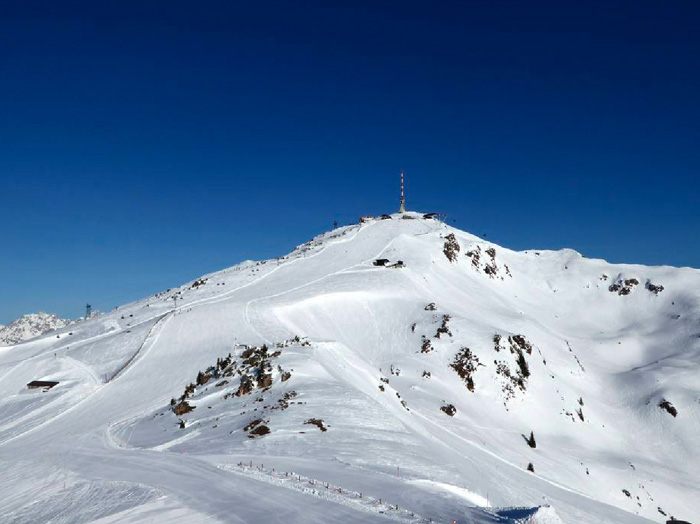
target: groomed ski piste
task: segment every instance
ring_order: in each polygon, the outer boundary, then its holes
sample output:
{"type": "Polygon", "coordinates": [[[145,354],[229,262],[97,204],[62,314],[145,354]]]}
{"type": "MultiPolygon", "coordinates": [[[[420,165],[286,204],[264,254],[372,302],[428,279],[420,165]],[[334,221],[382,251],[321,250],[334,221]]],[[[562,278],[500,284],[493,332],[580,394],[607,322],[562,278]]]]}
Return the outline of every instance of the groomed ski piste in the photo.
{"type": "Polygon", "coordinates": [[[567,250],[514,252],[413,212],[331,230],[278,259],[240,264],[15,346],[0,348],[0,523],[293,522],[632,523],[700,520],[700,376],[700,272],[696,269],[612,264],[567,250]],[[32,380],[59,382],[53,388],[26,388],[32,380]]]}

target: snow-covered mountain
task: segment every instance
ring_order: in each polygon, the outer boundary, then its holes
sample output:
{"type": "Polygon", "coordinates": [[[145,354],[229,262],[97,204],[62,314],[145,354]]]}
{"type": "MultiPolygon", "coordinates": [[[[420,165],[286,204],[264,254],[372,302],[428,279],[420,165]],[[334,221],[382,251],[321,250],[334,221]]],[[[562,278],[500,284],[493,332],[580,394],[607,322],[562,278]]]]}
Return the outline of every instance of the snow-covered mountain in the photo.
{"type": "Polygon", "coordinates": [[[4,457],[0,489],[0,522],[412,522],[507,523],[522,522],[645,523],[679,519],[700,522],[700,374],[700,270],[613,264],[584,257],[572,250],[514,252],[413,212],[337,229],[319,236],[277,260],[243,263],[0,352],[0,456],[4,457]],[[30,380],[58,381],[52,389],[27,389],[30,380]]]}
{"type": "Polygon", "coordinates": [[[56,315],[43,312],[27,314],[13,321],[6,326],[0,326],[0,346],[7,346],[14,345],[19,343],[68,325],[72,321],[60,318],[56,315]]]}

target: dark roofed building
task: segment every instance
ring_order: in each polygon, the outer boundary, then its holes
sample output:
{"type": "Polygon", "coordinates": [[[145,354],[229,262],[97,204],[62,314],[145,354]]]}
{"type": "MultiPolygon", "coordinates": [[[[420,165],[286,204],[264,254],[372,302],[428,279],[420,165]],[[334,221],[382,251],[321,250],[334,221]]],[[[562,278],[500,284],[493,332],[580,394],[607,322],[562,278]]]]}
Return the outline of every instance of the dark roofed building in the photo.
{"type": "Polygon", "coordinates": [[[39,388],[50,389],[60,383],[56,381],[47,381],[35,380],[27,384],[28,389],[35,389],[39,388]]]}

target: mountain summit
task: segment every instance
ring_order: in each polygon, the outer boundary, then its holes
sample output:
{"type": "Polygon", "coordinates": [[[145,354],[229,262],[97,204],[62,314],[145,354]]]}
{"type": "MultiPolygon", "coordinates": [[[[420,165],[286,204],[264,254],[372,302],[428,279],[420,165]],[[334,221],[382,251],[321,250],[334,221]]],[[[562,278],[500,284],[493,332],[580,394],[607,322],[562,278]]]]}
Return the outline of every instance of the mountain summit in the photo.
{"type": "Polygon", "coordinates": [[[699,520],[700,418],[700,270],[615,264],[587,258],[574,251],[508,250],[421,214],[409,212],[373,218],[320,235],[279,259],[244,263],[154,295],[73,326],[69,337],[44,336],[0,353],[0,452],[7,458],[0,486],[0,520],[10,522],[50,521],[57,513],[72,522],[173,522],[457,522],[461,523],[570,522],[644,523],[680,519],[699,520]],[[57,382],[52,388],[26,389],[31,380],[57,382]]]}
{"type": "Polygon", "coordinates": [[[25,315],[13,321],[6,326],[0,326],[0,346],[9,346],[17,344],[54,330],[68,325],[71,321],[60,318],[53,314],[39,312],[25,315]]]}

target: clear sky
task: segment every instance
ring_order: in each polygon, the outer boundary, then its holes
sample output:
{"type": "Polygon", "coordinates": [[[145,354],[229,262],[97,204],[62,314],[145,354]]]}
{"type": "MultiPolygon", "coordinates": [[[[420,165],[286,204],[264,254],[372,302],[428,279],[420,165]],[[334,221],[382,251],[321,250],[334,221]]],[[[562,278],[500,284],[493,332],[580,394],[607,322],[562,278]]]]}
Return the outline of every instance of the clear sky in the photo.
{"type": "Polygon", "coordinates": [[[243,260],[280,256],[333,224],[354,221],[358,215],[396,211],[399,169],[407,172],[409,209],[446,212],[457,227],[514,249],[567,247],[612,261],[700,267],[700,39],[698,2],[537,2],[509,1],[343,2],[354,7],[331,7],[332,2],[295,1],[205,2],[73,2],[6,2],[0,12],[0,324],[38,309],[76,318],[88,301],[102,311],[243,260]]]}

